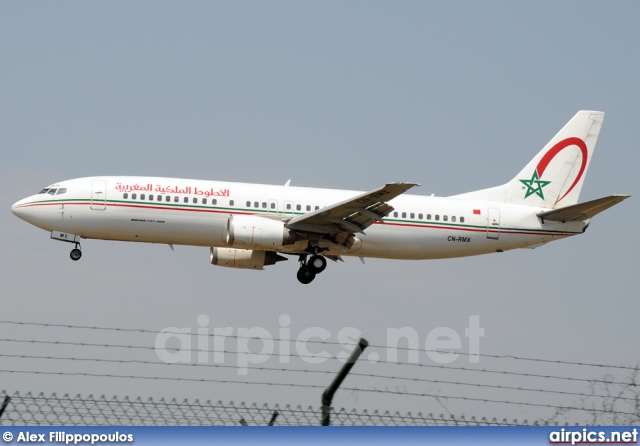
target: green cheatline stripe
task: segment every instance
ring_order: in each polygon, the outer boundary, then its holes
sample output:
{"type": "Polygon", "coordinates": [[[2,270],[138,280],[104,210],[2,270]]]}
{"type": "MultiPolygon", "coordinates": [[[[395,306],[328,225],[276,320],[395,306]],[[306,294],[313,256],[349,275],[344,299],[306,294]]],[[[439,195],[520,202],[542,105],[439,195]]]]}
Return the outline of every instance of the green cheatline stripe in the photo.
{"type": "MultiPolygon", "coordinates": [[[[242,207],[227,207],[203,205],[196,205],[184,203],[167,202],[147,201],[113,200],[105,200],[107,203],[137,205],[151,205],[155,206],[172,207],[178,209],[200,209],[247,212],[269,214],[270,210],[242,207]]],[[[487,226],[452,223],[446,223],[431,221],[423,221],[396,219],[385,217],[384,220],[387,223],[394,223],[409,224],[427,226],[433,226],[474,229],[479,230],[487,230],[487,226]]],[[[574,232],[554,230],[500,227],[499,231],[512,231],[557,234],[578,234],[581,232],[574,232]]],[[[32,203],[34,204],[56,202],[84,202],[91,201],[91,199],[65,199],[61,200],[45,200],[32,203]]],[[[281,215],[303,215],[307,212],[289,212],[281,215]]],[[[103,200],[97,200],[96,203],[100,204],[103,200]]]]}
{"type": "MultiPolygon", "coordinates": [[[[421,225],[426,225],[433,226],[433,225],[449,227],[464,228],[474,229],[487,230],[487,225],[473,225],[454,223],[446,223],[431,221],[424,222],[420,221],[396,219],[391,219],[385,218],[385,222],[410,224],[421,225]]],[[[572,234],[579,234],[580,232],[559,231],[555,230],[537,229],[511,228],[502,226],[498,228],[501,231],[524,231],[540,233],[541,232],[549,233],[572,234]]]]}

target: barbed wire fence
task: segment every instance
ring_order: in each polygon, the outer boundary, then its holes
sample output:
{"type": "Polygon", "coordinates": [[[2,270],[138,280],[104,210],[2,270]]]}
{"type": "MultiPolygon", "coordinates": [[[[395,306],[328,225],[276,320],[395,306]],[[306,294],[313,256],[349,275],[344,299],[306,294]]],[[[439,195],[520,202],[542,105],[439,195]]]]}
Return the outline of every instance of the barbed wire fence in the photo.
{"type": "MultiPolygon", "coordinates": [[[[5,391],[0,391],[0,399],[9,402],[0,418],[0,425],[89,425],[96,426],[119,425],[154,426],[159,425],[222,426],[241,425],[243,419],[247,425],[266,426],[276,414],[274,425],[289,426],[299,426],[320,425],[322,412],[320,407],[310,407],[245,403],[177,400],[130,398],[79,396],[75,397],[27,393],[23,395],[17,392],[10,395],[5,391]]],[[[457,425],[463,426],[522,425],[539,424],[523,420],[457,416],[449,414],[418,414],[383,411],[332,409],[332,425],[347,426],[412,426],[429,425],[434,426],[457,425]]]]}
{"type": "MultiPolygon", "coordinates": [[[[394,346],[395,350],[406,353],[408,362],[385,356],[389,348],[385,345],[369,345],[378,359],[374,361],[359,360],[359,366],[350,374],[358,379],[358,385],[341,388],[355,396],[377,396],[393,398],[414,398],[438,404],[447,414],[377,411],[331,408],[331,425],[499,425],[640,424],[640,372],[638,366],[580,362],[509,355],[480,354],[484,362],[482,368],[449,364],[412,362],[410,357],[418,352],[417,348],[394,346]],[[520,410],[520,417],[531,417],[533,421],[490,417],[467,417],[451,413],[473,410],[483,411],[489,406],[520,410]],[[533,415],[525,409],[547,412],[547,416],[533,415]],[[451,411],[447,403],[457,404],[451,411]]],[[[282,353],[228,348],[209,348],[208,342],[193,348],[181,345],[180,350],[193,356],[189,363],[174,363],[158,360],[157,347],[148,337],[159,333],[150,329],[51,324],[0,320],[0,325],[25,328],[28,338],[11,336],[3,331],[0,375],[103,378],[136,381],[170,382],[214,386],[282,387],[320,394],[336,371],[340,354],[297,354],[298,363],[307,363],[302,367],[281,364],[282,353]],[[273,365],[258,363],[251,365],[252,379],[242,375],[239,360],[221,363],[193,361],[199,354],[228,354],[237,359],[241,355],[274,357],[273,365]],[[309,366],[312,362],[304,359],[330,361],[330,370],[309,366]],[[86,335],[101,333],[93,343],[86,335]],[[106,338],[107,333],[118,337],[116,341],[106,338]],[[39,336],[34,329],[44,330],[39,336]]],[[[320,425],[322,408],[271,404],[212,402],[118,398],[46,395],[0,390],[0,425],[44,424],[77,425],[268,425],[273,418],[276,425],[320,425]]],[[[308,340],[309,344],[344,349],[349,345],[325,340],[308,340]]],[[[215,339],[216,334],[207,334],[206,338],[215,339]]],[[[275,342],[291,340],[273,338],[275,342]]],[[[239,339],[243,336],[226,336],[239,339]]]]}

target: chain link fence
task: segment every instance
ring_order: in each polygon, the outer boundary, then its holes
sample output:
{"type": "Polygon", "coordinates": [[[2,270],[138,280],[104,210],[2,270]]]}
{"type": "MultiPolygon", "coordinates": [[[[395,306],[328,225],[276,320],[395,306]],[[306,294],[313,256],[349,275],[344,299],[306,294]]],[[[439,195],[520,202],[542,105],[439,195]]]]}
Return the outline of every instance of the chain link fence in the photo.
{"type": "MultiPolygon", "coordinates": [[[[274,425],[295,426],[321,425],[321,407],[284,406],[254,403],[250,404],[218,401],[218,403],[182,400],[177,400],[129,398],[82,396],[71,397],[67,394],[63,396],[27,393],[23,395],[17,392],[10,395],[0,390],[0,408],[5,402],[4,411],[0,410],[0,425],[41,425],[108,426],[112,425],[129,426],[183,425],[194,426],[255,425],[268,425],[275,415],[274,425]]],[[[530,425],[528,421],[482,418],[436,414],[386,412],[362,410],[332,409],[330,424],[344,426],[409,426],[430,425],[434,426],[449,425],[478,426],[503,425],[530,425]]]]}

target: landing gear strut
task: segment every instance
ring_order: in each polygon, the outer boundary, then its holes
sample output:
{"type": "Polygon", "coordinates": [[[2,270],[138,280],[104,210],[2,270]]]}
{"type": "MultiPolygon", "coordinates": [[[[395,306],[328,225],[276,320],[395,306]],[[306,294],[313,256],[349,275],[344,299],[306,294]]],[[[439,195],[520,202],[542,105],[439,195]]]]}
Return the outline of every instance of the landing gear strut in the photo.
{"type": "Polygon", "coordinates": [[[307,262],[307,255],[300,255],[300,267],[297,273],[298,280],[303,284],[309,284],[315,279],[316,275],[324,271],[327,265],[327,261],[323,256],[316,254],[312,255],[307,262]]]}
{"type": "Polygon", "coordinates": [[[74,261],[76,261],[80,259],[82,255],[82,254],[79,243],[76,243],[75,247],[70,253],[70,258],[74,261]]]}

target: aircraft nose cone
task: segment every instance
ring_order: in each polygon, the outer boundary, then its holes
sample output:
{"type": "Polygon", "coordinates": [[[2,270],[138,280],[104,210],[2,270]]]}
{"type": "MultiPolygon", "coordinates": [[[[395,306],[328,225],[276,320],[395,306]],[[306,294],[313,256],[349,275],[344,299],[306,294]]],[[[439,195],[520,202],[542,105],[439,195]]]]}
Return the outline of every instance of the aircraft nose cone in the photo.
{"type": "Polygon", "coordinates": [[[47,222],[47,215],[38,210],[34,208],[33,203],[33,197],[28,197],[13,204],[11,210],[14,215],[22,220],[26,222],[34,225],[40,227],[47,222]]]}
{"type": "Polygon", "coordinates": [[[26,214],[25,209],[22,205],[23,200],[21,200],[12,205],[11,210],[13,214],[20,218],[21,218],[26,214]]]}

